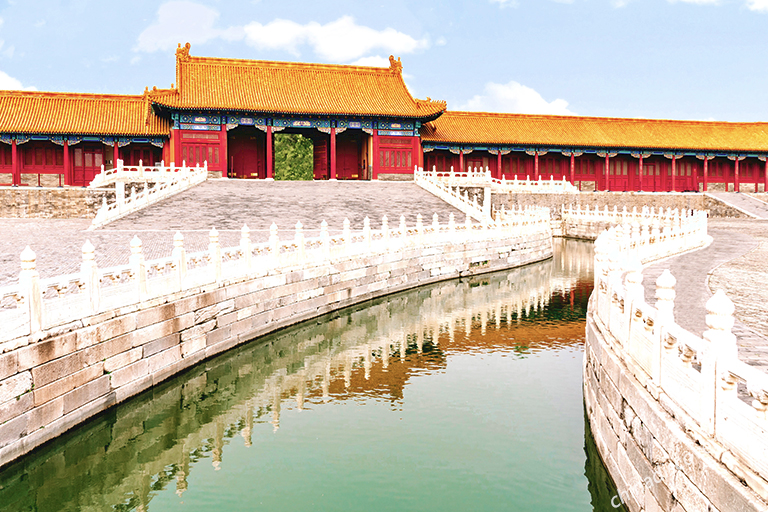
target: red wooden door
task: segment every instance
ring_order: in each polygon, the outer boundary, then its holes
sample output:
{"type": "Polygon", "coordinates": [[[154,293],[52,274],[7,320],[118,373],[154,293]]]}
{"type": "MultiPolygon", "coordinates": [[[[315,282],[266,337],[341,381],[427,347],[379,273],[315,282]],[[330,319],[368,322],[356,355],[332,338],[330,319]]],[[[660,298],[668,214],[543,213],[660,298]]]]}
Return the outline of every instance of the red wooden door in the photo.
{"type": "Polygon", "coordinates": [[[72,169],[73,177],[73,185],[78,186],[86,186],[93,180],[95,176],[100,170],[103,160],[103,148],[99,147],[91,147],[81,145],[81,147],[77,146],[73,148],[73,165],[72,169]]]}
{"type": "Polygon", "coordinates": [[[229,164],[230,176],[234,178],[247,179],[251,179],[266,178],[266,141],[256,137],[247,137],[230,138],[228,150],[229,154],[229,164]]]}
{"type": "Polygon", "coordinates": [[[357,140],[337,140],[336,151],[336,163],[337,167],[336,171],[337,179],[360,179],[360,149],[357,140]]]}
{"type": "Polygon", "coordinates": [[[480,171],[485,171],[486,167],[488,167],[490,163],[489,157],[471,156],[466,156],[465,159],[465,164],[466,170],[470,169],[474,172],[475,170],[480,171]]]}
{"type": "Polygon", "coordinates": [[[316,141],[313,146],[313,176],[315,180],[325,180],[329,179],[328,145],[328,141],[324,139],[316,141]]]}

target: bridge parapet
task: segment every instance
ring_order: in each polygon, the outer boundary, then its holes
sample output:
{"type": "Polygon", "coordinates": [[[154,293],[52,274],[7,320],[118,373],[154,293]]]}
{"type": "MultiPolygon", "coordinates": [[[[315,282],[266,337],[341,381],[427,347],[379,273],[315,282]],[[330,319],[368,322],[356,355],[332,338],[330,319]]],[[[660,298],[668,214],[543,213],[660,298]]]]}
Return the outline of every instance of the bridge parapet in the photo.
{"type": "Polygon", "coordinates": [[[732,333],[734,304],[720,290],[707,302],[707,330],[701,338],[679,326],[674,320],[675,278],[667,271],[656,280],[656,307],[645,302],[642,284],[642,264],[703,247],[707,243],[705,215],[700,211],[683,215],[658,212],[652,222],[643,222],[648,212],[581,214],[581,218],[607,217],[612,221],[629,221],[600,234],[595,244],[595,290],[589,306],[585,360],[585,397],[589,418],[602,456],[621,493],[617,498],[632,510],[671,510],[676,501],[685,509],[732,510],[765,510],[768,503],[768,376],[738,359],[735,338],[732,333]]]}
{"type": "Polygon", "coordinates": [[[39,279],[35,254],[29,247],[23,253],[18,285],[0,290],[0,426],[0,467],[83,421],[213,355],[283,327],[386,294],[457,277],[507,269],[546,259],[553,255],[550,222],[524,212],[486,225],[471,222],[440,224],[434,216],[430,224],[419,216],[415,225],[407,225],[403,216],[395,228],[382,218],[382,229],[374,230],[366,220],[361,230],[352,230],[347,220],[340,236],[331,236],[324,222],[318,238],[306,238],[301,222],[289,236],[282,238],[274,225],[267,243],[254,244],[244,225],[238,247],[221,248],[218,231],[210,230],[208,250],[187,254],[182,234],[176,233],[172,257],[146,261],[141,240],[134,236],[128,265],[97,269],[91,243],[83,245],[81,272],[52,279],[39,279]]]}
{"type": "Polygon", "coordinates": [[[488,186],[492,187],[494,192],[501,193],[507,192],[538,193],[580,193],[579,189],[564,178],[556,180],[552,177],[547,180],[540,178],[532,181],[529,176],[524,179],[518,179],[516,174],[512,180],[507,180],[505,176],[500,179],[492,177],[489,168],[469,168],[465,171],[461,170],[455,171],[452,166],[449,171],[438,171],[434,165],[431,170],[426,170],[416,167],[414,171],[415,177],[445,184],[451,187],[483,187],[488,186]]]}
{"type": "Polygon", "coordinates": [[[176,166],[173,162],[167,167],[162,161],[159,166],[143,166],[141,160],[137,166],[125,166],[123,160],[118,160],[115,169],[105,169],[103,164],[100,172],[90,184],[88,188],[98,188],[111,185],[115,185],[115,201],[109,205],[105,196],[89,229],[95,229],[188,189],[206,180],[208,176],[207,161],[201,166],[188,167],[184,161],[181,166],[176,166]],[[126,185],[138,182],[145,183],[141,191],[136,191],[135,186],[131,186],[130,193],[126,195],[126,185]]]}

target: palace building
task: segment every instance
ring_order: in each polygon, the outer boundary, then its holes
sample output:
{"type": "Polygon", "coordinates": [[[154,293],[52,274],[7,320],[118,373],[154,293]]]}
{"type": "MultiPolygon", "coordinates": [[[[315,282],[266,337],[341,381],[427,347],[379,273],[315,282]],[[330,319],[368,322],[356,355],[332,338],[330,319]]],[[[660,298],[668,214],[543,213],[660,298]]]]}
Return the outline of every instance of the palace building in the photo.
{"type": "Polygon", "coordinates": [[[636,191],[707,191],[710,186],[731,190],[764,191],[768,182],[768,123],[736,123],[456,112],[447,110],[446,102],[414,99],[403,82],[401,61],[390,56],[390,68],[192,57],[189,43],[176,49],[176,82],[168,89],[145,89],[144,94],[133,96],[12,91],[0,91],[0,185],[86,186],[103,165],[109,169],[120,158],[130,165],[164,162],[208,163],[209,172],[217,176],[245,179],[271,179],[274,174],[273,142],[276,133],[297,133],[312,140],[314,179],[369,180],[411,179],[416,166],[445,171],[487,167],[495,178],[565,179],[585,190],[636,191]]]}

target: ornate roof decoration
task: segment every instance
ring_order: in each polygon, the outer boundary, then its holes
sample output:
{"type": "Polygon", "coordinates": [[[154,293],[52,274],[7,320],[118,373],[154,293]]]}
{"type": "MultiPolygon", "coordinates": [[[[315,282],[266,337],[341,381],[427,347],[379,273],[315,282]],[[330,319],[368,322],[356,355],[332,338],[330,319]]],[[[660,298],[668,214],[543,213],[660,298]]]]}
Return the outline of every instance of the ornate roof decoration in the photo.
{"type": "Polygon", "coordinates": [[[402,65],[400,57],[398,57],[396,61],[394,57],[395,56],[391,55],[389,57],[390,66],[389,70],[393,73],[398,74],[402,74],[402,65]]]}
{"type": "Polygon", "coordinates": [[[109,135],[140,136],[167,136],[170,129],[169,120],[154,115],[149,99],[150,93],[146,90],[142,96],[85,94],[26,91],[0,91],[0,133],[109,135]]]}
{"type": "Polygon", "coordinates": [[[391,56],[389,68],[341,65],[265,61],[196,57],[189,55],[189,43],[176,49],[176,94],[150,93],[153,102],[158,106],[172,109],[201,111],[210,110],[317,115],[351,115],[367,117],[387,117],[429,120],[439,116],[446,108],[445,102],[415,100],[408,91],[402,77],[402,62],[391,56]]]}
{"type": "Polygon", "coordinates": [[[426,142],[470,144],[485,144],[572,147],[723,151],[768,151],[768,123],[743,123],[661,120],[537,115],[446,111],[443,115],[422,127],[421,132],[422,139],[426,142]]]}

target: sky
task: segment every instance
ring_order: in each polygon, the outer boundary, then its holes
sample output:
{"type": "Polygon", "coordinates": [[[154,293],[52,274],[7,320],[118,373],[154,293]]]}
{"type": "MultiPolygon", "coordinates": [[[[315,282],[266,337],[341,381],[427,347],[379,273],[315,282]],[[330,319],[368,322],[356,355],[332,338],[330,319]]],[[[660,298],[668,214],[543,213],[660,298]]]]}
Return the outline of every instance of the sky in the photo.
{"type": "Polygon", "coordinates": [[[13,0],[0,2],[0,88],[124,94],[141,94],[146,86],[168,87],[175,79],[175,48],[178,43],[190,42],[193,56],[388,66],[389,54],[402,58],[405,81],[414,97],[446,100],[450,110],[730,121],[768,121],[768,0],[565,0],[385,1],[284,0],[274,1],[173,0],[168,2],[100,0],[13,0]]]}

